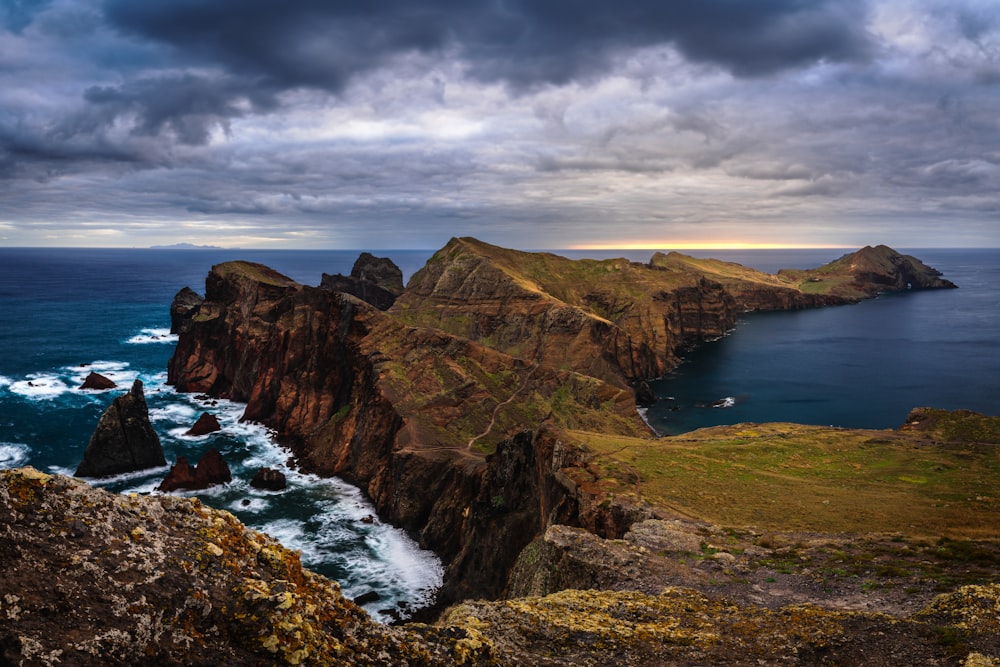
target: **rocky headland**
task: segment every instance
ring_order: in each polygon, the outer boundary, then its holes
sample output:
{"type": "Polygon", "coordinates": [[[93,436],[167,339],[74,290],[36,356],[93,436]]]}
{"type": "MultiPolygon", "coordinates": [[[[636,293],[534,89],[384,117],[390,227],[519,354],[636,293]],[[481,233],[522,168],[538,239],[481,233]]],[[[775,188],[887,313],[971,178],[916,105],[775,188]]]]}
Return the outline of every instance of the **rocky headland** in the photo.
{"type": "MultiPolygon", "coordinates": [[[[433,256],[386,312],[348,293],[304,286],[262,265],[235,261],[211,268],[203,297],[185,288],[171,306],[172,328],[180,337],[167,372],[176,389],[247,402],[244,418],[271,426],[305,470],[347,478],[367,491],[382,518],[408,530],[443,559],[447,568],[439,606],[453,605],[433,625],[377,626],[335,593],[335,585],[285,563],[285,570],[269,574],[246,534],[231,517],[196,506],[195,523],[173,522],[175,531],[194,530],[210,543],[179,539],[209,554],[156,561],[170,576],[233,561],[233,577],[200,596],[210,608],[174,599],[166,623],[140,650],[165,657],[187,643],[197,665],[202,651],[241,651],[238,660],[358,664],[960,664],[988,664],[999,655],[997,558],[1000,419],[923,409],[896,431],[871,431],[746,424],[657,439],[635,410],[644,381],[673,369],[685,348],[727,333],[741,311],[842,305],[886,291],[953,287],[934,270],[883,246],[867,248],[813,271],[765,274],[732,264],[661,253],[648,262],[579,260],[503,249],[471,239],[455,239],[433,256]],[[202,518],[232,537],[224,540],[200,527],[202,518]],[[247,613],[247,596],[260,606],[247,613]]],[[[56,505],[85,491],[74,482],[23,471],[7,473],[10,527],[21,561],[42,547],[19,533],[21,515],[50,532],[68,531],[56,505]]],[[[66,648],[0,616],[0,639],[7,656],[44,656],[66,648]]],[[[138,517],[191,501],[158,497],[87,502],[135,505],[138,517]]],[[[93,550],[99,557],[144,545],[113,529],[99,538],[115,547],[93,550]]],[[[120,575],[103,563],[83,571],[120,575]]],[[[128,607],[108,600],[109,614],[128,607]]]]}

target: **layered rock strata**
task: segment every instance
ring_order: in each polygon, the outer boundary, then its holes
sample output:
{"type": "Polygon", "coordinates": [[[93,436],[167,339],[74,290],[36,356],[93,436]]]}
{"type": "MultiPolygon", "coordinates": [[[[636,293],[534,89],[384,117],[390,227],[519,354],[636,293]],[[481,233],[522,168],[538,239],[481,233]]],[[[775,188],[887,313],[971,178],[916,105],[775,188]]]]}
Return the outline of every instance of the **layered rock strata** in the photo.
{"type": "Polygon", "coordinates": [[[602,537],[621,537],[633,522],[652,516],[647,507],[616,501],[588,482],[594,478],[575,449],[552,435],[560,428],[639,437],[652,435],[637,415],[632,388],[673,368],[686,346],[727,333],[742,310],[851,303],[856,297],[802,289],[811,282],[668,256],[645,265],[622,260],[570,260],[547,253],[521,253],[466,239],[455,239],[432,257],[386,314],[349,294],[303,286],[263,266],[236,261],[214,267],[206,280],[205,299],[182,292],[171,311],[180,340],[169,366],[169,381],[180,389],[247,402],[244,418],[272,426],[308,471],[342,476],[365,489],[383,518],[414,533],[448,563],[442,600],[501,593],[510,566],[523,546],[554,522],[582,526],[602,537]]]}
{"type": "MultiPolygon", "coordinates": [[[[476,512],[493,459],[487,458],[504,441],[520,432],[525,424],[550,423],[566,427],[600,429],[639,436],[650,433],[636,411],[631,391],[584,375],[535,364],[437,330],[407,326],[350,295],[299,285],[261,265],[236,262],[215,266],[206,281],[206,298],[181,321],[179,341],[168,370],[169,380],[181,391],[201,392],[247,402],[244,418],[270,425],[291,446],[303,468],[328,475],[340,475],[366,489],[383,518],[411,531],[455,568],[495,569],[483,591],[495,595],[502,589],[506,568],[534,532],[496,554],[495,542],[472,539],[477,522],[465,520],[476,512]],[[478,560],[503,562],[502,566],[467,565],[478,560]]],[[[469,579],[462,595],[480,585],[469,579]]]]}

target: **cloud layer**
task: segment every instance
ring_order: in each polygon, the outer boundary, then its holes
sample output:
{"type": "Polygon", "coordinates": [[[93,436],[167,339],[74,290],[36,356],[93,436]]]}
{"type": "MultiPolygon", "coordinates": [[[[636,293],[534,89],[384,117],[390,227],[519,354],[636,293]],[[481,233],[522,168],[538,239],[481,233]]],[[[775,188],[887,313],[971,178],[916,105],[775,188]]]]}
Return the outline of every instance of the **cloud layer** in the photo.
{"type": "Polygon", "coordinates": [[[297,247],[435,247],[457,233],[522,247],[564,247],[572,244],[734,241],[802,244],[999,245],[1000,193],[1000,9],[992,2],[853,0],[668,1],[460,0],[341,2],[328,0],[11,0],[0,11],[0,243],[7,245],[136,245],[180,241],[297,247]]]}

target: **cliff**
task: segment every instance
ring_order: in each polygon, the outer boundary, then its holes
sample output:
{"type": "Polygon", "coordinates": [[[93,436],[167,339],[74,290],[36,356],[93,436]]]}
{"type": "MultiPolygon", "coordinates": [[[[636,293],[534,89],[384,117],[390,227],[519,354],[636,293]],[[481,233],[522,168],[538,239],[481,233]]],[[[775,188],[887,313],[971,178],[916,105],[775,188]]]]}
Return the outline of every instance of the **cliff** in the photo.
{"type": "Polygon", "coordinates": [[[531,253],[499,248],[471,238],[456,238],[439,251],[413,277],[389,312],[402,322],[433,327],[543,365],[572,370],[621,386],[634,386],[674,369],[684,348],[722,336],[734,327],[739,314],[746,311],[782,310],[846,304],[890,290],[947,288],[955,286],[915,259],[882,246],[865,248],[818,269],[768,274],[732,263],[691,257],[677,253],[655,253],[647,265],[621,259],[599,260],[572,260],[549,253],[531,253]]]}
{"type": "Polygon", "coordinates": [[[247,402],[244,418],[267,424],[292,448],[304,469],[327,475],[339,475],[365,488],[382,517],[416,534],[423,545],[433,548],[453,569],[491,571],[480,580],[447,576],[458,596],[473,590],[496,595],[503,587],[503,574],[535,532],[517,534],[500,550],[494,542],[473,539],[477,526],[467,518],[479,510],[472,507],[491,485],[483,486],[503,457],[497,446],[522,431],[525,424],[549,423],[570,428],[599,429],[638,437],[650,433],[638,415],[631,391],[584,375],[533,363],[438,330],[409,326],[350,295],[303,286],[260,265],[236,262],[214,266],[207,279],[205,300],[187,311],[178,325],[179,341],[168,367],[168,380],[180,391],[201,392],[247,402]]]}
{"type": "MultiPolygon", "coordinates": [[[[394,627],[374,623],[361,609],[343,597],[337,584],[302,568],[298,556],[265,535],[245,528],[229,513],[204,507],[195,499],[160,496],[114,495],[76,480],[26,468],[0,471],[0,660],[4,664],[43,665],[273,665],[543,665],[758,664],[990,665],[1000,656],[1000,585],[966,585],[899,616],[797,604],[752,604],[669,584],[655,590],[564,590],[541,596],[464,603],[451,609],[434,626],[415,623],[394,627]]],[[[646,559],[658,533],[646,530],[644,540],[621,548],[646,559]]]]}
{"type": "Polygon", "coordinates": [[[743,308],[801,307],[852,301],[852,297],[806,293],[793,279],[669,254],[645,265],[622,260],[571,260],[546,253],[525,253],[491,246],[472,239],[454,239],[430,259],[387,313],[345,293],[303,286],[263,266],[239,261],[218,265],[208,274],[205,298],[183,289],[171,310],[179,340],[167,373],[179,391],[201,392],[247,402],[244,418],[267,424],[292,448],[304,470],[342,476],[365,489],[383,518],[410,531],[448,564],[441,601],[501,594],[507,574],[521,549],[553,523],[581,526],[602,537],[621,538],[633,523],[655,515],[648,501],[621,489],[586,462],[589,442],[573,442],[552,433],[580,432],[650,441],[651,434],[638,416],[631,386],[672,369],[683,347],[725,334],[743,308]]]}
{"type": "Polygon", "coordinates": [[[678,351],[692,344],[721,336],[734,327],[740,308],[719,283],[692,272],[667,272],[624,260],[571,260],[549,253],[530,253],[500,248],[469,238],[452,239],[416,273],[390,312],[402,322],[437,328],[545,366],[564,368],[622,386],[663,375],[679,363],[678,351]]]}

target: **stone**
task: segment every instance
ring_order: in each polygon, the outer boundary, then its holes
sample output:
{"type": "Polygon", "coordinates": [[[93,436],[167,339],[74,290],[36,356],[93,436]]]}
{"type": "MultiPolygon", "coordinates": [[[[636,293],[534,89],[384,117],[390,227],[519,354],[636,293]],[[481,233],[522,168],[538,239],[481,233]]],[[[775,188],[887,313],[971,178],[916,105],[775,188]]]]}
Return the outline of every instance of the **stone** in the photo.
{"type": "Polygon", "coordinates": [[[288,484],[285,476],[282,472],[266,467],[261,467],[255,473],[250,482],[250,487],[266,490],[277,491],[284,490],[288,484]]]}
{"type": "Polygon", "coordinates": [[[187,286],[176,294],[170,307],[171,325],[171,334],[178,334],[182,332],[184,323],[188,321],[192,315],[202,303],[204,299],[187,286]]]}
{"type": "Polygon", "coordinates": [[[195,423],[185,434],[191,436],[201,436],[216,432],[221,430],[221,426],[216,416],[207,412],[202,414],[195,423]]]}
{"type": "Polygon", "coordinates": [[[98,373],[91,371],[86,378],[80,387],[82,389],[102,390],[113,389],[117,387],[116,383],[110,379],[98,373]]]}
{"type": "Polygon", "coordinates": [[[232,478],[230,470],[219,452],[213,448],[208,450],[193,468],[184,456],[179,457],[157,489],[164,492],[168,492],[176,490],[201,490],[206,489],[213,485],[230,482],[232,478]]]}
{"type": "Polygon", "coordinates": [[[402,272],[392,260],[387,258],[378,258],[366,252],[361,254],[355,263],[349,276],[323,274],[320,287],[331,291],[348,293],[361,299],[381,310],[385,310],[392,306],[396,299],[403,291],[402,272]]]}
{"type": "Polygon", "coordinates": [[[84,457],[75,474],[84,477],[103,477],[156,467],[165,466],[166,462],[161,443],[150,421],[141,380],[136,379],[129,392],[116,398],[102,415],[84,453],[84,457]]]}

